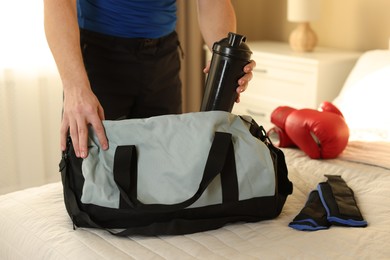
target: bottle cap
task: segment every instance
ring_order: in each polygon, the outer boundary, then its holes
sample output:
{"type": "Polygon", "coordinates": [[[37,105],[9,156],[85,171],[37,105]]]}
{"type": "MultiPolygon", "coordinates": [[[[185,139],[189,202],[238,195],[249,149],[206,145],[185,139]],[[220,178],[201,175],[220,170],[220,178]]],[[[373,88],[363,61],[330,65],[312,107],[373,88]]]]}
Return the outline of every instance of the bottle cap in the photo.
{"type": "Polygon", "coordinates": [[[228,37],[221,40],[213,44],[213,51],[218,54],[226,56],[230,56],[239,59],[247,61],[249,61],[252,53],[250,49],[246,43],[245,44],[246,38],[245,36],[229,32],[228,37]]]}

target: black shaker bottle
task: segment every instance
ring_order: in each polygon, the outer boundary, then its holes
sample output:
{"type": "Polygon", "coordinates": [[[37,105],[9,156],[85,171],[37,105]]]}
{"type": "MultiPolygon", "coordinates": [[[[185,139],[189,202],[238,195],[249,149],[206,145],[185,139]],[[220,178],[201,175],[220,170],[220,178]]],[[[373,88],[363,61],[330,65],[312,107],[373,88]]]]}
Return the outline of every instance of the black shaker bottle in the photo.
{"type": "Polygon", "coordinates": [[[246,37],[235,33],[229,32],[228,37],[214,43],[213,48],[213,53],[210,66],[210,70],[206,80],[205,91],[202,102],[201,111],[219,110],[231,112],[238,95],[236,89],[238,86],[238,80],[245,74],[243,70],[244,66],[248,64],[252,53],[246,43],[246,37]]]}

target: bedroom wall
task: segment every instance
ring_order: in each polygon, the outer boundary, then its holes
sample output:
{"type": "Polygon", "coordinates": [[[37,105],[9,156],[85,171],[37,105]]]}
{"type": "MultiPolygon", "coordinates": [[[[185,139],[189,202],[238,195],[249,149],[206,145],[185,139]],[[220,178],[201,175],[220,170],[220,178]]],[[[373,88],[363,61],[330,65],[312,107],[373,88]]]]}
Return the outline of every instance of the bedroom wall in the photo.
{"type": "MultiPolygon", "coordinates": [[[[390,17],[388,13],[390,9],[390,0],[322,0],[321,5],[321,16],[318,21],[312,22],[312,26],[318,35],[319,41],[318,45],[359,51],[363,51],[371,49],[387,49],[389,44],[390,30],[390,17]]],[[[249,40],[265,40],[288,41],[289,33],[294,29],[295,24],[287,21],[287,0],[232,0],[236,10],[238,21],[238,31],[247,36],[249,40]]]]}

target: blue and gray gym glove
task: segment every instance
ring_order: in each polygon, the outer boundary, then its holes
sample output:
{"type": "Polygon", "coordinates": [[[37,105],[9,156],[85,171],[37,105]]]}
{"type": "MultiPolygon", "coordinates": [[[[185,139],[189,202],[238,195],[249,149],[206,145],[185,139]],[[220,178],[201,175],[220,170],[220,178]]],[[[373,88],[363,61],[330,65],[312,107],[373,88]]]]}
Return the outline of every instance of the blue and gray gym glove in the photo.
{"type": "Polygon", "coordinates": [[[312,231],[324,229],[328,229],[330,225],[327,219],[327,214],[325,209],[322,204],[317,190],[313,190],[309,195],[308,199],[304,207],[300,212],[293,220],[289,225],[291,227],[298,230],[307,231],[312,231]]]}
{"type": "Polygon", "coordinates": [[[361,213],[358,207],[352,190],[340,176],[332,175],[324,175],[329,179],[325,182],[323,182],[318,185],[318,189],[311,192],[305,206],[289,225],[291,227],[298,230],[311,231],[326,229],[333,225],[353,227],[366,227],[367,223],[363,218],[361,213]]]}

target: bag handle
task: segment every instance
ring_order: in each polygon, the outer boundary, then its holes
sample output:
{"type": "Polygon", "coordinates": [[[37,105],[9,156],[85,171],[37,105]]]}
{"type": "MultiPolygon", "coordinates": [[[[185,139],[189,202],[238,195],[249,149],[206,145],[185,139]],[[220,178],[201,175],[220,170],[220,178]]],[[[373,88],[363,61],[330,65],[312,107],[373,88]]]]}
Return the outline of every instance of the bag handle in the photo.
{"type": "Polygon", "coordinates": [[[118,146],[115,151],[113,172],[115,181],[120,191],[121,197],[120,208],[136,208],[140,210],[152,212],[169,212],[183,209],[191,205],[198,200],[215,177],[221,173],[221,181],[223,202],[238,201],[239,197],[237,176],[234,153],[234,149],[230,133],[216,132],[209,153],[204,170],[202,179],[197,190],[193,196],[182,202],[174,204],[144,204],[137,199],[137,158],[136,149],[134,145],[124,146],[118,146]]]}

